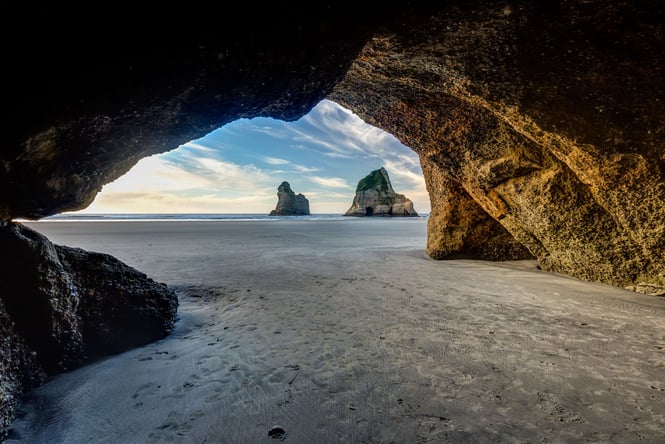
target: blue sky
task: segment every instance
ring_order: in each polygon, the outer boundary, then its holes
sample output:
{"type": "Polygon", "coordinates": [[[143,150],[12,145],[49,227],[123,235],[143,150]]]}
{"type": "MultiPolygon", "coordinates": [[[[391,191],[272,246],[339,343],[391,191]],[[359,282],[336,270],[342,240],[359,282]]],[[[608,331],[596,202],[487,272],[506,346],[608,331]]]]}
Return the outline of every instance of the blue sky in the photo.
{"type": "Polygon", "coordinates": [[[243,119],[230,123],[200,139],[189,142],[169,152],[143,159],[124,176],[104,187],[91,206],[82,211],[86,213],[267,213],[275,207],[277,200],[277,188],[282,181],[288,181],[295,192],[304,194],[309,200],[311,213],[343,213],[351,206],[357,182],[370,172],[383,166],[387,170],[395,190],[411,199],[417,212],[429,213],[430,207],[418,156],[391,135],[365,123],[356,115],[333,102],[324,99],[304,117],[293,123],[267,118],[243,119]]]}

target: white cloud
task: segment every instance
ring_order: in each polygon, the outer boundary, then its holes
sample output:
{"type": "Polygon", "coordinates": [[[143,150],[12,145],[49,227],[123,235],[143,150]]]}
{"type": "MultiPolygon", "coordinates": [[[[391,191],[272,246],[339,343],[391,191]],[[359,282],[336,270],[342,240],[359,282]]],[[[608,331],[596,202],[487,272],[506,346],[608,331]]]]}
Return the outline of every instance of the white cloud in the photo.
{"type": "Polygon", "coordinates": [[[115,181],[105,185],[102,191],[104,193],[130,193],[140,189],[143,192],[183,190],[207,186],[208,182],[205,178],[179,168],[163,158],[157,155],[142,159],[127,173],[115,181]]]}
{"type": "Polygon", "coordinates": [[[190,159],[191,163],[195,166],[197,174],[203,177],[207,180],[209,186],[218,189],[249,190],[253,190],[258,185],[271,183],[271,179],[268,173],[251,164],[247,165],[241,165],[209,157],[204,157],[190,159]]]}
{"type": "Polygon", "coordinates": [[[294,139],[318,148],[320,154],[330,159],[346,159],[366,162],[375,159],[379,160],[378,164],[384,163],[389,172],[395,172],[395,178],[398,186],[402,185],[399,181],[406,181],[409,186],[414,185],[416,181],[414,176],[422,176],[418,155],[389,133],[365,123],[359,116],[329,100],[323,100],[307,115],[302,118],[303,125],[290,136],[294,139]]]}
{"type": "Polygon", "coordinates": [[[93,203],[84,212],[213,212],[264,212],[275,203],[274,179],[268,174],[252,165],[238,165],[209,157],[184,157],[184,166],[161,156],[151,156],[140,161],[126,174],[117,180],[104,186],[93,203]]]}
{"type": "Polygon", "coordinates": [[[312,112],[302,119],[306,122],[333,137],[329,137],[337,143],[331,144],[321,144],[337,154],[355,155],[362,154],[368,155],[373,154],[379,154],[383,155],[389,146],[399,142],[390,134],[380,129],[367,124],[359,116],[329,100],[324,100],[316,106],[312,112]]]}
{"type": "Polygon", "coordinates": [[[322,154],[324,155],[324,156],[332,158],[347,159],[357,159],[354,156],[340,153],[336,152],[327,152],[322,154]]]}
{"type": "Polygon", "coordinates": [[[311,146],[318,146],[324,149],[324,155],[328,155],[332,157],[336,155],[340,157],[356,158],[359,155],[365,154],[365,151],[354,146],[346,141],[347,136],[339,137],[340,136],[335,137],[329,134],[325,134],[325,138],[320,136],[311,134],[295,129],[294,129],[292,137],[300,142],[305,143],[311,146]]]}
{"type": "Polygon", "coordinates": [[[262,159],[267,163],[271,165],[283,165],[288,164],[291,162],[289,161],[284,159],[266,156],[263,156],[262,159]]]}
{"type": "Polygon", "coordinates": [[[84,211],[88,213],[218,213],[267,213],[274,208],[275,202],[274,192],[270,196],[262,194],[233,197],[227,197],[211,194],[192,196],[175,193],[161,192],[163,193],[124,193],[100,194],[93,204],[84,211]]]}
{"type": "Polygon", "coordinates": [[[303,194],[309,198],[324,200],[337,199],[341,199],[347,201],[349,205],[352,203],[354,194],[346,192],[342,193],[343,192],[327,191],[316,191],[311,190],[307,191],[303,191],[303,194]]]}
{"type": "Polygon", "coordinates": [[[329,178],[316,176],[307,176],[307,178],[313,182],[326,187],[337,188],[351,188],[351,186],[347,183],[345,179],[336,177],[329,178]]]}
{"type": "Polygon", "coordinates": [[[297,172],[306,173],[321,171],[321,169],[316,167],[311,167],[295,164],[291,165],[297,172]]]}
{"type": "Polygon", "coordinates": [[[391,159],[384,161],[384,166],[389,173],[392,181],[398,182],[408,186],[425,187],[424,177],[423,176],[420,169],[420,165],[413,165],[408,162],[401,161],[398,159],[391,159]]]}
{"type": "Polygon", "coordinates": [[[275,170],[271,170],[271,174],[282,174],[294,172],[303,173],[309,173],[316,172],[321,170],[321,168],[302,165],[294,163],[288,160],[274,157],[262,156],[262,160],[271,165],[279,166],[283,165],[286,169],[275,170]]]}
{"type": "Polygon", "coordinates": [[[191,141],[180,146],[184,148],[189,148],[195,150],[204,152],[209,153],[215,153],[218,151],[208,146],[192,141],[191,141]]]}

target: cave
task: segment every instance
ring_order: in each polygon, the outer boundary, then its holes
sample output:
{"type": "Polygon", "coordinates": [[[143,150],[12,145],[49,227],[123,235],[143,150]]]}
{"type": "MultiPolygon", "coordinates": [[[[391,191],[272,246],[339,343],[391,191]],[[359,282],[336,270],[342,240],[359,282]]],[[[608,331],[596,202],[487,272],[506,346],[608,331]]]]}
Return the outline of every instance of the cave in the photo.
{"type": "Polygon", "coordinates": [[[178,303],[171,291],[110,257],[57,246],[14,221],[20,218],[32,220],[87,207],[104,184],[121,176],[143,157],[173,149],[238,118],[267,117],[295,121],[324,98],[340,103],[369,123],[394,135],[419,155],[432,205],[428,229],[427,256],[436,259],[470,258],[508,260],[533,255],[544,270],[653,295],[665,294],[665,11],[659,1],[571,1],[565,2],[454,0],[442,2],[335,3],[300,6],[238,4],[233,12],[222,6],[196,2],[146,11],[115,2],[91,6],[14,4],[7,8],[2,29],[6,115],[0,159],[0,243],[3,247],[0,317],[3,332],[0,412],[3,431],[11,420],[17,396],[42,381],[45,374],[81,366],[87,350],[103,348],[111,353],[168,335],[178,303]],[[134,320],[145,320],[146,330],[113,342],[114,333],[124,326],[111,320],[96,332],[83,335],[111,309],[135,313],[134,320]],[[140,296],[138,303],[120,290],[98,284],[101,275],[121,276],[140,296]],[[23,297],[32,297],[40,307],[40,326],[26,325],[23,297]],[[90,289],[92,302],[75,315],[80,300],[71,288],[90,289]]]}

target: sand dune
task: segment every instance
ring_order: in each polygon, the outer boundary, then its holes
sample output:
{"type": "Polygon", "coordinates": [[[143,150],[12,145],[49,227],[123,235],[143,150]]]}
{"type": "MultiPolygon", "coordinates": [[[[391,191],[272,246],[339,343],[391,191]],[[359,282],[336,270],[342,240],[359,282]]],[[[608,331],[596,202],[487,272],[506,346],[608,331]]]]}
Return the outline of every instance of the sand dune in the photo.
{"type": "Polygon", "coordinates": [[[59,376],[32,393],[21,406],[9,443],[263,443],[281,441],[294,443],[557,442],[662,442],[665,436],[665,300],[537,270],[535,262],[432,261],[424,256],[425,219],[351,221],[219,222],[29,223],[56,242],[110,253],[178,290],[181,316],[172,335],[162,341],[112,357],[59,376]]]}

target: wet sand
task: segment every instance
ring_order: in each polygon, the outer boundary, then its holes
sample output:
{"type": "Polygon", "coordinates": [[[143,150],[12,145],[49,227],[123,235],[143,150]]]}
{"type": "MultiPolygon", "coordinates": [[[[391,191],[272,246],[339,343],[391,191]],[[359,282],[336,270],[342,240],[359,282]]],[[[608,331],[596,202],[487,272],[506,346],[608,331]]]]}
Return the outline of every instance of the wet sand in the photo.
{"type": "Polygon", "coordinates": [[[8,443],[276,443],[286,443],[601,442],[662,442],[665,438],[665,300],[538,270],[534,261],[495,263],[468,260],[434,261],[425,257],[426,219],[351,219],[340,221],[164,222],[28,223],[55,242],[110,253],[176,289],[180,297],[179,320],[168,338],[56,377],[26,397],[8,443]]]}

